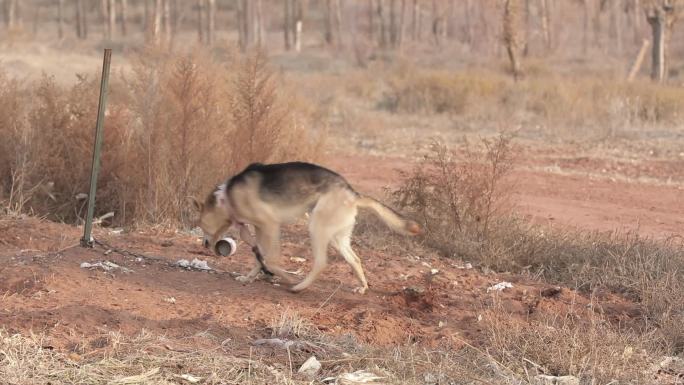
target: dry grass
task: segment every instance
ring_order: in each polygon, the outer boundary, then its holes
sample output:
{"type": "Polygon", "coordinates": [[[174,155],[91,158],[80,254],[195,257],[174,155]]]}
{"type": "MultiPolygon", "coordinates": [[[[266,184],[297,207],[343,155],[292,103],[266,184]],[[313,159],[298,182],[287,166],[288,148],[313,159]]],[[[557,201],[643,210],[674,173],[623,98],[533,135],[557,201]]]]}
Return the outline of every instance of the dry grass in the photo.
{"type": "MultiPolygon", "coordinates": [[[[622,134],[634,129],[655,128],[673,128],[684,123],[684,117],[680,112],[684,106],[684,91],[681,87],[657,85],[645,81],[629,83],[617,78],[586,76],[578,77],[549,73],[530,76],[516,83],[499,72],[469,69],[450,71],[418,68],[406,63],[396,65],[394,70],[378,72],[374,82],[388,85],[383,95],[378,101],[379,107],[400,114],[448,114],[466,122],[495,122],[505,121],[509,124],[530,127],[539,126],[544,132],[554,135],[561,133],[572,139],[588,134],[593,138],[603,138],[622,134]]],[[[366,83],[365,88],[372,87],[366,83]]]]}
{"type": "Polygon", "coordinates": [[[681,354],[684,350],[684,245],[678,237],[660,241],[632,234],[592,232],[568,229],[560,230],[531,225],[513,217],[507,209],[511,191],[507,177],[514,154],[504,136],[494,141],[485,142],[484,151],[480,153],[465,149],[463,158],[457,159],[444,147],[436,147],[433,156],[429,156],[414,172],[406,176],[402,185],[392,194],[398,205],[409,213],[425,227],[424,244],[446,256],[472,261],[496,270],[526,274],[554,283],[579,289],[586,293],[601,289],[609,290],[638,303],[642,309],[644,330],[655,330],[653,337],[667,354],[681,354]]]}
{"type": "Polygon", "coordinates": [[[487,345],[489,353],[498,361],[527,381],[533,383],[533,378],[539,374],[558,376],[574,375],[583,383],[607,384],[612,382],[622,384],[649,384],[653,378],[652,365],[660,356],[660,352],[647,334],[642,335],[626,330],[618,330],[598,318],[584,320],[572,314],[562,316],[547,314],[538,317],[539,321],[522,322],[516,321],[500,310],[493,310],[484,315],[484,325],[488,338],[487,345]]]}
{"type": "MultiPolygon", "coordinates": [[[[201,51],[180,55],[149,49],[135,59],[131,73],[113,76],[111,81],[97,199],[97,215],[113,211],[115,223],[120,225],[148,223],[177,225],[186,221],[189,214],[184,202],[187,196],[205,194],[211,187],[249,163],[256,161],[314,160],[319,152],[324,135],[311,135],[311,112],[291,88],[285,85],[269,67],[262,53],[253,53],[235,62],[220,62],[201,51]]],[[[0,166],[0,198],[6,211],[30,212],[71,223],[83,220],[85,206],[82,194],[88,191],[92,140],[98,93],[96,77],[83,76],[73,87],[61,87],[49,76],[28,85],[0,75],[0,136],[3,148],[0,166]]]]}

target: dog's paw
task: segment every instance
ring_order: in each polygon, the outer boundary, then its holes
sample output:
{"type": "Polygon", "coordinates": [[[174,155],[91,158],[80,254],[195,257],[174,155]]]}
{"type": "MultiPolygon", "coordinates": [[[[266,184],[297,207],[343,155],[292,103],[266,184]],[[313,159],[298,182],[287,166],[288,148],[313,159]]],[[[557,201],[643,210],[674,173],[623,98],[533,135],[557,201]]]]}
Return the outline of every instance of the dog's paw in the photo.
{"type": "Polygon", "coordinates": [[[239,276],[235,277],[235,280],[242,283],[252,283],[255,279],[257,277],[242,276],[239,276]]]}
{"type": "Polygon", "coordinates": [[[357,287],[352,290],[354,293],[361,294],[361,295],[365,294],[368,288],[367,286],[363,286],[361,287],[357,287]]]}

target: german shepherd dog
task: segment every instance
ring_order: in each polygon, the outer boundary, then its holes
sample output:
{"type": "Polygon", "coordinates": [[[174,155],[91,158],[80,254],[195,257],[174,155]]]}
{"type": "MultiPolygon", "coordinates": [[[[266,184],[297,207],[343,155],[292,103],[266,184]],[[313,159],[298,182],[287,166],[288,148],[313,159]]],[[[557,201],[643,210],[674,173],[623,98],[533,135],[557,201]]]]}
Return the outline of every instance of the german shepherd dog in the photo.
{"type": "Polygon", "coordinates": [[[216,244],[231,227],[239,227],[241,239],[253,247],[258,263],[248,274],[237,279],[243,282],[252,282],[261,271],[278,276],[289,285],[295,284],[288,273],[278,265],[280,253],[280,226],[308,214],[313,256],[314,260],[312,269],[305,279],[289,289],[295,292],[302,291],[311,285],[327,264],[327,247],[331,243],[350,265],[360,284],[354,291],[363,294],[369,288],[359,258],[351,247],[351,237],[358,208],[370,208],[394,231],[407,235],[417,235],[422,231],[417,223],[403,218],[393,210],[373,199],[358,194],[342,176],[330,170],[310,163],[291,162],[278,164],[266,164],[254,163],[230,179],[207,197],[203,203],[194,198],[189,199],[200,214],[198,224],[204,234],[204,246],[213,249],[216,244]],[[247,224],[254,226],[257,235],[255,240],[247,228],[247,224]]]}

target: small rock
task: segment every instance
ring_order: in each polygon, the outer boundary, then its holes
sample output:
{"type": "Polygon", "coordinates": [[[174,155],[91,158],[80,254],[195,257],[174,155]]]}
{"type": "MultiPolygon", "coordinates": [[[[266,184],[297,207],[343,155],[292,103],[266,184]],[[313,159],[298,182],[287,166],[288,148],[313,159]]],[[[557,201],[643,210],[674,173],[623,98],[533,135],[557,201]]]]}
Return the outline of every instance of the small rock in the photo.
{"type": "Polygon", "coordinates": [[[438,384],[439,380],[437,376],[431,373],[425,373],[424,376],[424,381],[426,385],[433,385],[438,384]]]}
{"type": "Polygon", "coordinates": [[[165,297],[163,300],[168,303],[175,304],[176,302],[176,301],[175,297],[165,297]]]}
{"type": "Polygon", "coordinates": [[[487,288],[487,292],[494,291],[502,291],[507,288],[512,288],[513,286],[510,282],[504,281],[501,282],[487,288]]]}
{"type": "Polygon", "coordinates": [[[430,275],[435,275],[439,273],[439,270],[437,269],[433,269],[435,268],[431,269],[430,273],[432,274],[430,275]]]}
{"type": "Polygon", "coordinates": [[[573,376],[559,376],[541,375],[537,375],[534,379],[534,385],[579,385],[580,383],[578,378],[573,376]]]}
{"type": "Polygon", "coordinates": [[[320,362],[316,358],[315,356],[311,356],[310,358],[305,361],[299,369],[298,372],[306,375],[310,377],[315,377],[322,367],[320,362]]]}
{"type": "Polygon", "coordinates": [[[558,297],[562,291],[562,287],[549,287],[551,288],[546,288],[541,291],[541,296],[547,298],[558,297]]]}
{"type": "Polygon", "coordinates": [[[164,247],[168,247],[173,246],[173,242],[169,240],[164,240],[166,241],[161,242],[161,246],[164,247]]]}
{"type": "Polygon", "coordinates": [[[306,259],[301,257],[291,257],[290,260],[294,262],[301,263],[307,262],[306,261],[306,259]]]}

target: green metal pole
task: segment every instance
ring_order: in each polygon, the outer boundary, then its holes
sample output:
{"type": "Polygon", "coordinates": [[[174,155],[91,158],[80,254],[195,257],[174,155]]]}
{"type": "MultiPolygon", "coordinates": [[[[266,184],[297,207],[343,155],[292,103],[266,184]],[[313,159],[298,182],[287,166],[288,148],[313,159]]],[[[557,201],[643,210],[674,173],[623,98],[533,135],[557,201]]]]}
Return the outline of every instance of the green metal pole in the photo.
{"type": "Polygon", "coordinates": [[[96,122],[96,129],[91,171],[90,188],[88,196],[88,206],[83,238],[81,240],[81,245],[85,247],[93,247],[93,240],[91,236],[92,226],[94,211],[97,180],[99,169],[100,152],[102,139],[102,133],[104,122],[104,114],[106,106],[111,57],[111,49],[105,49],[101,80],[97,119],[96,122]]]}

